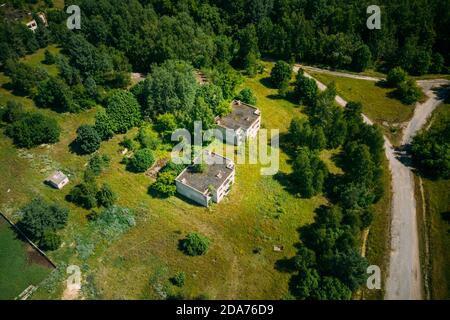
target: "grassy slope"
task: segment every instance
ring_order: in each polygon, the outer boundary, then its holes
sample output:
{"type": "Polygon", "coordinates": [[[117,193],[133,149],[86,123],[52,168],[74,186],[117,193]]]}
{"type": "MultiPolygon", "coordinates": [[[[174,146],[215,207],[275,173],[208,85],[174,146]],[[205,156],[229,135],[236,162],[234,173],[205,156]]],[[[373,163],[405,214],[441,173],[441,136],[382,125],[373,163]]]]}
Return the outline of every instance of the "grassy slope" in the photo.
{"type": "MultiPolygon", "coordinates": [[[[440,180],[434,181],[423,178],[423,182],[425,195],[425,201],[430,234],[431,274],[431,295],[432,299],[450,299],[450,294],[450,225],[449,221],[444,220],[442,214],[450,211],[450,180],[440,180]]],[[[447,118],[450,114],[450,105],[446,104],[438,107],[432,118],[432,122],[446,114],[447,118]]]]}
{"type": "Polygon", "coordinates": [[[29,261],[27,257],[27,247],[25,243],[18,239],[16,233],[4,219],[0,216],[0,271],[0,300],[9,299],[13,299],[16,297],[31,284],[37,285],[49,274],[51,270],[45,267],[29,261]]]}
{"type": "MultiPolygon", "coordinates": [[[[370,264],[379,266],[381,271],[381,275],[383,279],[382,283],[385,283],[385,279],[388,271],[389,245],[389,238],[390,240],[389,230],[391,206],[391,176],[388,167],[388,163],[387,159],[383,159],[383,163],[384,171],[382,181],[385,191],[383,196],[378,203],[374,205],[374,218],[372,224],[371,224],[366,246],[366,256],[370,264]]],[[[364,299],[383,299],[384,291],[382,287],[382,290],[364,290],[364,299]]]]}
{"type": "MultiPolygon", "coordinates": [[[[277,260],[295,253],[294,245],[298,240],[297,227],[312,221],[314,208],[326,201],[320,197],[307,200],[297,198],[286,191],[283,186],[272,177],[264,177],[259,174],[260,165],[237,165],[236,183],[230,195],[220,204],[208,209],[192,205],[177,197],[166,199],[156,199],[149,196],[147,190],[152,181],[145,176],[127,172],[120,163],[121,157],[119,144],[123,136],[117,136],[102,145],[100,152],[110,155],[112,159],[111,167],[100,177],[99,182],[108,182],[119,196],[118,204],[134,208],[138,214],[138,225],[110,246],[103,246],[85,262],[76,255],[75,238],[85,230],[87,211],[65,202],[64,197],[80,177],[87,159],[70,153],[68,145],[75,137],[75,131],[80,124],[93,122],[94,110],[75,115],[59,114],[46,110],[42,110],[57,118],[63,130],[60,142],[52,146],[40,147],[25,151],[17,150],[5,136],[0,137],[0,170],[7,173],[0,183],[0,190],[11,190],[0,194],[0,208],[10,215],[37,193],[47,199],[59,202],[71,210],[68,227],[63,231],[64,245],[50,256],[56,262],[63,261],[80,265],[86,264],[95,275],[95,281],[104,298],[158,298],[156,287],[159,283],[173,293],[179,292],[190,298],[204,293],[211,298],[281,298],[287,294],[289,275],[276,271],[273,266],[277,260]],[[213,243],[207,255],[193,258],[184,256],[177,248],[178,240],[190,231],[197,231],[211,238],[213,243]],[[71,173],[71,184],[61,191],[50,189],[43,184],[43,180],[50,171],[57,168],[71,173]],[[176,289],[170,285],[168,279],[180,270],[186,272],[187,280],[184,288],[176,289]],[[275,244],[285,246],[284,253],[275,253],[272,249],[275,244]],[[255,254],[251,251],[258,246],[262,248],[261,254],[255,254]],[[278,211],[284,212],[277,219],[278,211]]],[[[258,106],[262,109],[264,127],[278,128],[282,131],[286,130],[293,115],[300,112],[290,102],[268,98],[276,92],[261,85],[259,77],[245,81],[245,86],[253,87],[258,97],[258,106]]],[[[281,153],[281,172],[290,172],[286,154],[281,153]]],[[[18,97],[31,108],[35,108],[30,100],[18,97]]],[[[43,298],[50,297],[44,291],[37,296],[43,298]]]]}
{"type": "Polygon", "coordinates": [[[388,95],[393,89],[387,89],[379,87],[375,82],[370,81],[366,81],[318,73],[310,72],[314,77],[325,84],[328,84],[334,81],[336,85],[337,91],[342,97],[348,101],[358,101],[363,103],[363,111],[371,120],[380,125],[384,132],[394,144],[399,143],[401,138],[401,131],[399,126],[403,123],[408,121],[412,116],[415,108],[405,105],[395,99],[389,98],[388,95]]]}

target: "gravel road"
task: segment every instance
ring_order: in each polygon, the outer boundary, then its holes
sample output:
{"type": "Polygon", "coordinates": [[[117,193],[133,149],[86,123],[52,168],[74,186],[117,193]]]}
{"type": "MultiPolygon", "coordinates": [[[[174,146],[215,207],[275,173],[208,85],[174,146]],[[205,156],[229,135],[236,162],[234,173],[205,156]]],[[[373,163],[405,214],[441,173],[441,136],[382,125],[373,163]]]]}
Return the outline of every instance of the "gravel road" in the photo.
{"type": "MultiPolygon", "coordinates": [[[[388,275],[385,286],[385,300],[409,299],[418,300],[423,298],[422,287],[422,281],[419,252],[419,243],[416,212],[416,204],[414,192],[414,178],[411,169],[400,160],[408,156],[404,152],[395,150],[389,140],[385,136],[385,151],[392,177],[392,201],[391,242],[390,261],[388,275]]],[[[443,100],[443,93],[432,89],[450,84],[448,80],[422,80],[417,82],[429,98],[422,104],[417,104],[414,115],[404,131],[403,144],[409,144],[412,138],[423,126],[433,111],[443,100]]],[[[325,70],[317,68],[295,65],[293,70],[297,73],[300,67],[307,71],[326,73],[334,75],[369,81],[378,81],[382,78],[370,77],[325,70]]],[[[345,107],[346,101],[337,95],[336,102],[340,105],[345,107]]],[[[325,85],[316,80],[320,90],[326,90],[325,85]]],[[[372,124],[371,120],[363,115],[365,123],[372,124]]],[[[305,72],[305,76],[312,77],[305,72]]]]}

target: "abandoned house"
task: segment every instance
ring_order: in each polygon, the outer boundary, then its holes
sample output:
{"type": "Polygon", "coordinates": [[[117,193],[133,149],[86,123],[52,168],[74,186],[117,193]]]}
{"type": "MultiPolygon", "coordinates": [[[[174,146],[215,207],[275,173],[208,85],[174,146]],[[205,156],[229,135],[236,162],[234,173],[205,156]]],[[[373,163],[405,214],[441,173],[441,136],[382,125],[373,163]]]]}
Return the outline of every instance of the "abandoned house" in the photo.
{"type": "Polygon", "coordinates": [[[69,181],[68,177],[62,172],[60,171],[56,171],[44,181],[46,182],[46,183],[53,187],[57,189],[62,189],[69,181]]]}
{"type": "Polygon", "coordinates": [[[222,138],[228,143],[232,143],[235,145],[239,145],[247,139],[249,138],[256,137],[261,124],[261,113],[259,109],[253,106],[237,100],[234,100],[231,104],[232,111],[225,116],[216,119],[216,123],[222,134],[222,138]]]}
{"type": "MultiPolygon", "coordinates": [[[[29,29],[34,32],[38,27],[38,25],[35,19],[33,19],[26,24],[29,29]]],[[[46,17],[44,13],[38,13],[37,16],[41,19],[42,23],[46,26],[48,26],[47,18],[46,17]]]]}
{"type": "Polygon", "coordinates": [[[205,150],[203,153],[203,161],[205,164],[203,170],[197,170],[195,164],[190,166],[183,170],[175,180],[176,184],[177,192],[184,196],[201,205],[208,207],[212,201],[218,203],[228,194],[234,181],[235,175],[235,169],[234,162],[231,160],[215,153],[205,150]]]}

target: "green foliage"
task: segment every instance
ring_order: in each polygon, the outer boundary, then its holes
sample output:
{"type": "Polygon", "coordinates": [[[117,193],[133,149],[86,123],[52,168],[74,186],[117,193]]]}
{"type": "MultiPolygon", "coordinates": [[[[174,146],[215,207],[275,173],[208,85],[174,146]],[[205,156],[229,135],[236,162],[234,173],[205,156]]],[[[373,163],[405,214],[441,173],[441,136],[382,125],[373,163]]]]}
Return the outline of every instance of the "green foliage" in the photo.
{"type": "Polygon", "coordinates": [[[400,84],[395,92],[395,93],[404,104],[410,105],[416,102],[420,99],[421,95],[421,91],[416,84],[414,80],[410,79],[400,84]]]}
{"type": "Polygon", "coordinates": [[[6,108],[0,108],[1,115],[0,120],[5,122],[8,123],[13,123],[13,122],[18,120],[23,116],[24,112],[24,108],[22,104],[17,102],[13,100],[9,100],[6,105],[6,108]]]}
{"type": "Polygon", "coordinates": [[[68,86],[64,82],[59,79],[54,77],[50,77],[49,79],[40,83],[37,88],[37,93],[34,99],[35,102],[38,107],[46,108],[50,108],[58,112],[76,112],[80,110],[80,106],[75,102],[74,102],[72,94],[68,86]]]}
{"type": "Polygon", "coordinates": [[[97,207],[98,203],[97,199],[98,187],[94,181],[83,181],[83,182],[73,187],[69,193],[67,197],[68,200],[86,209],[91,209],[97,207]]]}
{"type": "Polygon", "coordinates": [[[224,99],[222,89],[218,86],[214,84],[204,84],[198,88],[197,93],[197,97],[203,97],[204,101],[209,107],[214,115],[218,115],[222,113],[222,108],[224,103],[227,104],[227,103],[224,99]]]}
{"type": "Polygon", "coordinates": [[[190,167],[190,170],[195,173],[203,173],[207,171],[208,169],[208,165],[204,162],[199,163],[195,164],[190,167]]]}
{"type": "Polygon", "coordinates": [[[155,160],[152,150],[147,148],[144,148],[139,150],[135,152],[134,156],[132,157],[127,165],[127,169],[133,172],[139,173],[140,172],[144,172],[151,166],[152,166],[155,160]]]}
{"type": "Polygon", "coordinates": [[[68,217],[68,210],[55,204],[49,204],[40,198],[36,198],[20,210],[22,217],[19,224],[20,228],[33,240],[39,241],[44,240],[45,236],[49,237],[48,232],[54,232],[61,229],[66,225],[68,217]]]}
{"type": "Polygon", "coordinates": [[[296,79],[295,91],[294,91],[299,100],[300,103],[305,105],[310,106],[314,105],[319,91],[316,82],[312,79],[308,78],[301,73],[303,72],[299,72],[296,79]]]}
{"type": "Polygon", "coordinates": [[[183,114],[194,108],[196,93],[198,85],[195,79],[192,66],[185,62],[169,60],[164,63],[160,66],[153,66],[152,71],[144,82],[143,85],[142,93],[137,97],[141,104],[144,115],[153,118],[160,114],[167,113],[173,113],[178,119],[183,114]]]}
{"type": "Polygon", "coordinates": [[[411,146],[411,150],[414,162],[421,172],[423,174],[432,178],[437,178],[450,179],[450,119],[447,117],[435,123],[428,131],[422,132],[415,137],[414,138],[411,146]]]}
{"type": "Polygon", "coordinates": [[[389,71],[386,81],[389,86],[392,87],[397,87],[402,83],[406,81],[407,77],[407,73],[400,67],[395,67],[389,71]]]}
{"type": "Polygon", "coordinates": [[[76,145],[79,147],[80,151],[84,154],[90,154],[98,150],[100,146],[101,139],[94,127],[90,125],[81,125],[77,130],[77,137],[75,141],[76,145]]]}
{"type": "Polygon", "coordinates": [[[90,226],[95,234],[90,238],[94,240],[96,239],[101,240],[112,241],[128,230],[132,227],[136,225],[134,214],[131,210],[126,208],[115,206],[110,207],[106,208],[99,214],[98,218],[90,222],[90,226]]]}
{"type": "Polygon", "coordinates": [[[94,154],[89,160],[88,165],[88,169],[96,176],[100,175],[103,170],[109,166],[110,162],[110,158],[108,155],[104,155],[94,154]]]}
{"type": "Polygon", "coordinates": [[[102,186],[98,192],[96,196],[98,203],[99,206],[103,206],[107,208],[113,206],[117,199],[117,196],[109,185],[105,183],[102,186]]]}
{"type": "Polygon", "coordinates": [[[316,102],[305,110],[308,115],[311,125],[315,127],[317,126],[321,127],[327,139],[327,147],[333,149],[339,147],[344,141],[346,137],[347,125],[344,118],[344,114],[342,108],[335,105],[334,100],[336,95],[334,86],[330,85],[327,89],[318,96],[316,102]]]}
{"type": "Polygon", "coordinates": [[[11,85],[15,93],[22,95],[29,95],[33,93],[33,90],[39,82],[47,78],[48,74],[43,69],[39,68],[32,67],[24,63],[18,62],[8,61],[5,67],[5,71],[6,75],[10,76],[11,80],[11,85]]]}
{"type": "Polygon", "coordinates": [[[251,105],[256,105],[257,102],[256,97],[252,89],[250,88],[243,88],[239,93],[235,98],[235,99],[251,105]]]}
{"type": "Polygon", "coordinates": [[[210,240],[206,237],[196,233],[189,233],[186,238],[180,241],[180,249],[186,254],[190,256],[195,256],[202,255],[206,254],[210,244],[210,240]]]}
{"type": "Polygon", "coordinates": [[[43,61],[44,64],[51,65],[56,63],[56,61],[55,57],[49,50],[45,50],[44,56],[45,56],[44,60],[43,61]]]}
{"type": "Polygon", "coordinates": [[[161,172],[160,172],[157,179],[151,186],[151,190],[155,191],[158,195],[163,197],[167,197],[175,195],[176,191],[175,178],[177,177],[177,173],[173,171],[169,170],[161,172]]]}
{"type": "Polygon", "coordinates": [[[170,113],[167,113],[157,116],[154,127],[156,131],[157,131],[166,139],[170,137],[172,133],[176,130],[178,126],[174,115],[170,113]]]}
{"type": "Polygon", "coordinates": [[[307,299],[313,296],[315,292],[319,287],[320,277],[316,269],[310,268],[302,269],[297,276],[291,279],[291,290],[297,298],[302,300],[307,299]]]}
{"type": "Polygon", "coordinates": [[[7,126],[6,130],[6,134],[13,139],[14,143],[19,147],[31,148],[44,143],[55,143],[59,141],[60,129],[55,119],[46,116],[38,113],[27,112],[20,115],[20,117],[15,121],[7,126]]]}
{"type": "Polygon", "coordinates": [[[275,87],[279,89],[288,84],[291,79],[292,73],[292,67],[287,63],[281,60],[277,61],[272,70],[270,75],[270,79],[272,83],[275,87]]]}
{"type": "Polygon", "coordinates": [[[256,33],[256,29],[253,24],[249,24],[248,26],[238,31],[237,37],[239,44],[239,49],[236,55],[235,60],[235,64],[240,68],[245,69],[250,76],[254,76],[257,71],[257,61],[260,57],[260,54],[258,46],[258,39],[256,33]]]}
{"type": "Polygon", "coordinates": [[[307,120],[301,118],[295,117],[291,122],[289,129],[289,142],[293,145],[294,149],[301,147],[308,147],[312,150],[322,150],[326,145],[327,141],[323,130],[320,126],[312,127],[307,120]]]}
{"type": "Polygon", "coordinates": [[[140,128],[139,131],[137,139],[138,139],[140,143],[143,148],[148,148],[152,150],[156,150],[161,143],[161,141],[159,137],[157,131],[156,133],[150,125],[145,125],[140,128]]]}
{"type": "Polygon", "coordinates": [[[354,291],[366,282],[367,277],[366,271],[368,266],[367,260],[359,255],[356,250],[352,250],[348,252],[339,252],[331,258],[331,263],[331,269],[330,267],[331,274],[341,280],[350,290],[354,291]]]}
{"type": "Polygon", "coordinates": [[[305,198],[309,198],[322,192],[325,181],[328,174],[328,171],[325,164],[320,159],[317,153],[311,151],[306,147],[302,147],[298,149],[293,165],[292,181],[293,180],[299,193],[305,198]]]}
{"type": "Polygon", "coordinates": [[[95,118],[95,125],[94,127],[100,137],[102,141],[108,140],[113,137],[114,133],[114,126],[112,122],[107,113],[103,110],[97,112],[95,118]]]}
{"type": "Polygon", "coordinates": [[[62,241],[59,235],[52,231],[46,231],[43,236],[43,237],[39,242],[40,246],[45,250],[53,251],[54,250],[58,249],[61,245],[62,241]]]}
{"type": "Polygon", "coordinates": [[[124,133],[131,128],[140,124],[141,118],[140,108],[138,103],[134,96],[130,92],[123,90],[116,89],[111,92],[107,100],[107,104],[106,113],[110,121],[110,125],[115,133],[124,133]]]}
{"type": "Polygon", "coordinates": [[[372,58],[372,54],[369,47],[367,45],[363,44],[355,51],[353,59],[353,68],[357,71],[361,72],[368,68],[370,66],[372,58]]]}
{"type": "Polygon", "coordinates": [[[175,286],[180,287],[180,288],[184,286],[186,278],[186,274],[183,272],[178,272],[171,280],[171,281],[175,286]]]}
{"type": "Polygon", "coordinates": [[[243,80],[239,73],[238,73],[231,67],[227,66],[219,69],[211,75],[212,81],[213,79],[214,84],[221,88],[222,88],[224,99],[232,99],[235,95],[235,89],[243,80]]]}
{"type": "Polygon", "coordinates": [[[321,280],[319,287],[314,294],[314,299],[321,300],[350,300],[352,295],[352,291],[343,283],[337,278],[333,277],[325,276],[321,280]]]}

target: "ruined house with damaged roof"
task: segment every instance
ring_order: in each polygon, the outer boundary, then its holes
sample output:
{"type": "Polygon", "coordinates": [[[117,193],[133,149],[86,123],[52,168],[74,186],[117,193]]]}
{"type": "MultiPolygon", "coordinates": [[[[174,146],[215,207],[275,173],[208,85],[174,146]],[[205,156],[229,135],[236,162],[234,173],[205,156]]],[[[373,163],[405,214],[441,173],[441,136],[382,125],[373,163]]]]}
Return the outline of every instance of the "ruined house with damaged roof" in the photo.
{"type": "Polygon", "coordinates": [[[219,203],[230,191],[235,178],[235,166],[233,161],[220,155],[204,149],[203,154],[203,159],[196,159],[195,163],[204,162],[204,169],[200,171],[195,168],[196,164],[191,165],[182,171],[175,179],[177,192],[195,202],[203,206],[208,207],[212,202],[219,203]]]}
{"type": "Polygon", "coordinates": [[[254,106],[245,103],[235,99],[231,104],[232,111],[225,116],[216,118],[216,123],[222,134],[222,139],[228,143],[236,145],[239,145],[246,141],[246,139],[256,137],[261,125],[261,113],[259,109],[254,106]]]}

